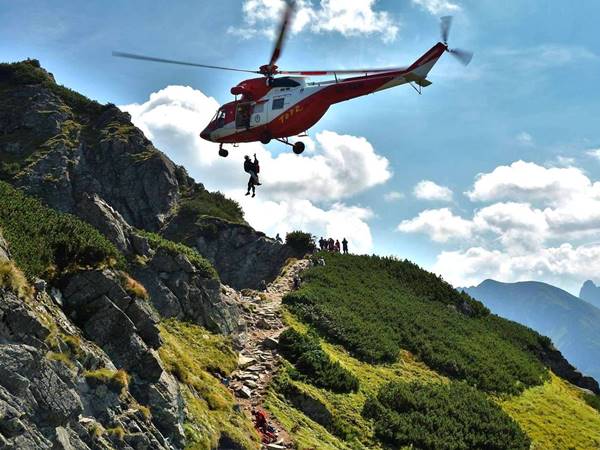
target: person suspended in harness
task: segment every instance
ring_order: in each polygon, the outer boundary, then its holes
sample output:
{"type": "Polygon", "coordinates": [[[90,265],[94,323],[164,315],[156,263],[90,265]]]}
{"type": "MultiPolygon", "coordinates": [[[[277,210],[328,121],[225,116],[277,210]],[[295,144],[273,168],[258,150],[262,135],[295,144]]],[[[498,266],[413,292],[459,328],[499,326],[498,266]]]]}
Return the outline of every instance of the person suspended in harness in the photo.
{"type": "Polygon", "coordinates": [[[248,182],[247,191],[246,196],[250,195],[251,190],[252,192],[252,197],[255,197],[255,186],[260,186],[261,184],[259,181],[258,174],[260,171],[260,167],[255,153],[253,162],[248,155],[245,156],[244,167],[244,171],[250,175],[248,182]]]}

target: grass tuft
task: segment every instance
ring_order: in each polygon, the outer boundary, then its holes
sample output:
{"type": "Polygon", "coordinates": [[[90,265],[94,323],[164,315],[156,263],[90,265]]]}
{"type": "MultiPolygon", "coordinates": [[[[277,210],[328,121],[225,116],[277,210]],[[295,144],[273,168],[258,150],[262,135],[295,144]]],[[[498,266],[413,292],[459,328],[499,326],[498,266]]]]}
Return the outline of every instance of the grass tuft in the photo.
{"type": "Polygon", "coordinates": [[[129,375],[123,370],[113,370],[106,368],[102,368],[91,371],[85,371],[84,376],[87,383],[92,385],[99,384],[104,384],[111,390],[122,395],[125,393],[129,385],[129,375]]]}
{"type": "Polygon", "coordinates": [[[108,428],[105,431],[109,438],[117,441],[121,442],[124,440],[126,433],[123,427],[119,425],[119,426],[108,428]]]}
{"type": "Polygon", "coordinates": [[[120,273],[121,283],[126,292],[131,296],[145,300],[149,300],[149,295],[146,289],[141,283],[134,279],[128,274],[122,271],[120,273]]]}
{"type": "Polygon", "coordinates": [[[46,356],[49,360],[62,362],[64,364],[70,368],[74,368],[76,366],[75,365],[71,359],[71,357],[69,354],[62,352],[61,353],[57,352],[49,352],[46,356]]]}
{"type": "Polygon", "coordinates": [[[33,298],[35,291],[33,287],[28,282],[24,274],[15,266],[13,262],[6,260],[0,260],[0,287],[10,290],[22,300],[30,300],[33,298]]]}

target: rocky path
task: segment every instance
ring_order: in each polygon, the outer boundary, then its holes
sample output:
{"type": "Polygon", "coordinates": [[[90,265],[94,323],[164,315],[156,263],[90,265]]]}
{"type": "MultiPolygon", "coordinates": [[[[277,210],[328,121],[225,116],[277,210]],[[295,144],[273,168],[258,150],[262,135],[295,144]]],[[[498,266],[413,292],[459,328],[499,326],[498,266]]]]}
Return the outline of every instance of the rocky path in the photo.
{"type": "MultiPolygon", "coordinates": [[[[282,318],[281,309],[282,297],[294,289],[294,279],[299,273],[308,268],[310,261],[306,260],[299,260],[286,268],[284,273],[268,286],[265,292],[257,293],[253,291],[251,295],[242,296],[242,303],[243,317],[247,324],[247,339],[243,348],[240,352],[238,369],[232,374],[229,386],[237,397],[242,408],[250,415],[253,407],[262,408],[268,386],[280,366],[280,357],[277,351],[278,338],[285,328],[282,318]]],[[[292,443],[289,437],[280,425],[271,419],[271,423],[277,430],[279,439],[276,444],[272,444],[263,448],[276,449],[285,449],[292,443]]]]}

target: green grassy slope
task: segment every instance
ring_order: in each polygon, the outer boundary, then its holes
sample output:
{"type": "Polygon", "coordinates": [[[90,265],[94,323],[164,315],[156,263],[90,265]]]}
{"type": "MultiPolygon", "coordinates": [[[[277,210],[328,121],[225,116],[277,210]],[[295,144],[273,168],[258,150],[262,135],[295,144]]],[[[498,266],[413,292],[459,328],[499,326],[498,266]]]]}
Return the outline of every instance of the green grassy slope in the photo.
{"type": "Polygon", "coordinates": [[[525,391],[522,395],[499,401],[503,409],[520,424],[521,428],[529,435],[533,442],[533,450],[596,449],[600,448],[600,414],[586,403],[584,393],[553,374],[551,379],[542,386],[533,387],[525,391]]]}
{"type": "Polygon", "coordinates": [[[342,344],[360,359],[373,363],[395,361],[401,347],[411,351],[432,368],[447,376],[464,381],[485,391],[518,393],[526,387],[541,384],[548,376],[547,371],[529,349],[548,345],[548,340],[520,325],[492,316],[472,299],[463,297],[444,282],[408,262],[376,257],[325,255],[326,267],[314,267],[305,276],[306,284],[298,291],[286,297],[285,302],[294,313],[315,326],[329,338],[342,344]],[[456,305],[467,301],[477,312],[473,317],[456,311],[456,305]]]}
{"type": "Polygon", "coordinates": [[[467,299],[457,294],[449,294],[451,288],[436,277],[407,262],[371,257],[324,255],[327,266],[310,269],[304,276],[303,288],[285,299],[288,310],[286,323],[301,334],[317,329],[322,337],[320,345],[330,359],[359,380],[358,392],[341,393],[317,387],[318,383],[294,376],[296,369],[290,364],[281,374],[268,397],[267,408],[286,426],[301,448],[407,448],[411,444],[416,448],[446,448],[450,449],[486,445],[490,448],[506,448],[508,435],[513,448],[598,448],[600,414],[587,402],[585,394],[552,374],[538,362],[535,352],[550,344],[549,340],[518,324],[495,317],[482,308],[470,316],[456,312],[456,306],[467,299]],[[330,420],[325,422],[310,408],[306,409],[306,399],[329,412],[330,420]],[[471,366],[463,370],[448,370],[448,363],[456,359],[456,365],[450,368],[471,366]],[[447,437],[437,441],[431,436],[443,437],[447,437]],[[465,381],[476,389],[465,386],[465,381]]]}
{"type": "Polygon", "coordinates": [[[161,324],[160,330],[163,341],[159,353],[168,370],[175,375],[181,384],[186,404],[186,420],[184,428],[187,440],[186,450],[207,450],[215,448],[220,438],[225,434],[243,449],[251,450],[260,448],[259,437],[254,429],[251,419],[235,408],[236,401],[232,394],[219,380],[215,375],[228,376],[237,366],[237,356],[232,349],[231,341],[226,337],[215,335],[196,325],[168,319],[161,324]]]}

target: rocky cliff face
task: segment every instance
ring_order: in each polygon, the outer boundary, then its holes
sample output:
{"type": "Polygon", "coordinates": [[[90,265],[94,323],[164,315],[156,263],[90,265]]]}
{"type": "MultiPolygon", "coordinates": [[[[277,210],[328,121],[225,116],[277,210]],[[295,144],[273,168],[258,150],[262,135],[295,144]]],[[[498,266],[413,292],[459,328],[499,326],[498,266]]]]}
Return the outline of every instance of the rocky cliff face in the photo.
{"type": "MultiPolygon", "coordinates": [[[[0,447],[10,449],[106,449],[113,448],[132,449],[145,448],[168,449],[181,446],[184,439],[182,401],[177,381],[164,370],[155,350],[161,343],[156,325],[157,317],[143,300],[129,296],[121,287],[113,271],[92,271],[75,275],[61,292],[55,288],[48,294],[45,283],[39,282],[37,292],[22,296],[4,287],[0,289],[0,447]],[[148,407],[157,413],[151,416],[148,407]]],[[[0,239],[1,255],[9,256],[6,243],[0,239]]],[[[10,259],[2,259],[5,275],[10,259]]]]}
{"type": "MultiPolygon", "coordinates": [[[[49,204],[62,211],[76,214],[83,211],[82,201],[86,196],[95,195],[101,198],[123,216],[128,223],[136,227],[156,230],[161,226],[166,216],[179,199],[178,168],[161,153],[157,151],[141,132],[131,125],[129,116],[112,105],[101,107],[96,116],[85,117],[86,123],[55,94],[48,88],[37,86],[20,86],[6,94],[11,104],[18,103],[21,107],[3,111],[3,116],[0,120],[0,131],[6,136],[31,133],[42,143],[41,150],[31,156],[32,162],[15,176],[15,183],[27,192],[45,200],[49,204]]],[[[11,147],[12,157],[25,159],[31,149],[16,142],[11,147]]]]}
{"type": "Polygon", "coordinates": [[[300,256],[291,247],[281,244],[246,225],[240,224],[234,224],[215,218],[203,218],[192,224],[177,217],[164,228],[164,236],[169,239],[180,241],[196,249],[203,255],[210,260],[217,270],[222,280],[227,284],[237,289],[250,288],[258,288],[263,280],[268,283],[275,279],[287,259],[300,256]]]}

